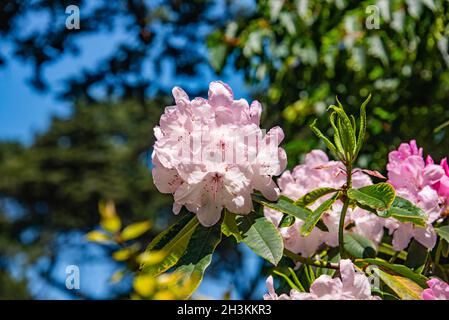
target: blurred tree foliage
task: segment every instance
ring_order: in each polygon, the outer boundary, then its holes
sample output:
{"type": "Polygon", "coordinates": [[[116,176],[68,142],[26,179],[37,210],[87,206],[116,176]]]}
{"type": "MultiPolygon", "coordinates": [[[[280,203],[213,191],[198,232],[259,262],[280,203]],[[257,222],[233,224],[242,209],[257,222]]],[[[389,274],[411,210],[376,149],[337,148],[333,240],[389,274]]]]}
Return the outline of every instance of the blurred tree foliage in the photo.
{"type": "MultiPolygon", "coordinates": [[[[287,141],[286,146],[291,166],[297,163],[298,156],[316,146],[317,141],[306,125],[317,115],[322,115],[327,106],[335,103],[335,95],[339,96],[345,106],[354,110],[370,92],[373,96],[369,113],[368,145],[365,149],[365,161],[376,169],[383,169],[387,159],[387,152],[404,140],[416,138],[426,151],[437,157],[446,156],[449,148],[449,140],[444,129],[434,134],[433,129],[449,119],[449,55],[448,50],[449,22],[449,2],[442,0],[391,0],[367,1],[327,0],[261,0],[249,17],[229,22],[226,27],[211,34],[208,41],[212,65],[219,71],[228,63],[243,71],[247,80],[252,84],[261,86],[260,98],[268,108],[266,122],[280,124],[286,132],[287,141]]],[[[322,128],[327,118],[321,116],[322,128]]]]}
{"type": "Polygon", "coordinates": [[[54,235],[76,229],[85,231],[98,224],[98,202],[103,199],[114,200],[128,222],[138,219],[152,219],[162,209],[170,206],[170,199],[157,192],[151,181],[151,174],[148,168],[152,142],[152,128],[158,119],[158,113],[154,111],[165,103],[160,100],[154,100],[150,106],[145,107],[135,102],[107,103],[95,105],[78,105],[68,119],[54,118],[48,131],[37,136],[32,146],[24,147],[18,144],[8,143],[0,143],[0,192],[4,211],[11,209],[0,220],[0,258],[12,257],[20,252],[27,254],[28,263],[32,263],[41,257],[58,255],[51,243],[54,235]]]}
{"type": "MultiPolygon", "coordinates": [[[[73,74],[63,81],[62,91],[56,92],[60,98],[73,103],[70,116],[53,119],[47,131],[36,136],[34,142],[28,146],[13,142],[0,142],[0,284],[0,298],[29,297],[25,284],[5,272],[19,255],[31,264],[41,257],[56,257],[54,241],[58,234],[74,230],[88,231],[98,223],[97,205],[99,200],[113,200],[126,223],[158,217],[154,232],[169,223],[171,199],[155,191],[148,168],[153,127],[165,105],[171,104],[170,89],[174,84],[185,84],[190,95],[204,95],[208,85],[196,86],[194,79],[201,79],[208,62],[219,72],[229,65],[242,71],[264,105],[265,126],[281,125],[286,133],[286,147],[291,165],[297,163],[298,157],[318,144],[306,125],[310,119],[323,114],[338,94],[347,106],[355,109],[370,91],[374,101],[370,104],[369,139],[364,158],[376,168],[384,167],[387,150],[403,140],[414,138],[436,157],[446,155],[449,145],[445,128],[434,134],[432,129],[449,118],[449,110],[445,104],[449,94],[448,51],[448,2],[443,0],[371,1],[328,0],[270,1],[143,0],[97,1],[16,0],[0,2],[0,43],[9,49],[0,53],[0,65],[15,59],[34,67],[29,83],[37,90],[55,92],[45,77],[46,68],[64,59],[75,57],[80,51],[80,38],[99,33],[125,35],[112,53],[87,68],[74,67],[73,74]],[[81,30],[67,30],[65,26],[67,5],[79,5],[81,15],[81,30]],[[379,29],[366,29],[365,20],[377,11],[379,15],[379,29]],[[209,53],[203,47],[208,34],[209,53]],[[377,5],[378,11],[367,10],[369,5],[377,5]],[[172,79],[164,83],[168,73],[172,79]]],[[[227,251],[229,246],[223,242],[220,265],[239,274],[240,253],[227,251]]],[[[241,297],[250,298],[259,279],[252,279],[248,284],[235,283],[241,297]]],[[[320,127],[324,127],[326,118],[322,117],[320,127]]]]}

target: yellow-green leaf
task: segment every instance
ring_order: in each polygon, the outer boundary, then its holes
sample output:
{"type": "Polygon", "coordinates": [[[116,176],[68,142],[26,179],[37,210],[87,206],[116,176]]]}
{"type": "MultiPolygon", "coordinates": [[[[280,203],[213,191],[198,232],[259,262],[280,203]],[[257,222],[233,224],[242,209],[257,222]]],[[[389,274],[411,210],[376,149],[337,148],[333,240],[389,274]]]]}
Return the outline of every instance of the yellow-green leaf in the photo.
{"type": "Polygon", "coordinates": [[[100,224],[104,230],[108,231],[109,232],[114,233],[119,231],[121,227],[121,221],[116,212],[115,206],[114,202],[110,201],[104,202],[106,201],[100,201],[99,204],[99,211],[101,219],[100,220],[100,224]]]}
{"type": "Polygon", "coordinates": [[[87,240],[90,241],[94,242],[103,243],[112,241],[112,238],[110,237],[111,236],[100,231],[95,231],[97,230],[87,233],[86,236],[87,240]]]}
{"type": "Polygon", "coordinates": [[[301,227],[300,231],[302,236],[308,236],[311,232],[320,219],[323,214],[329,209],[336,200],[336,196],[333,197],[323,202],[312,214],[308,216],[304,223],[301,227]]]}
{"type": "Polygon", "coordinates": [[[337,189],[328,187],[322,187],[324,188],[319,188],[312,191],[306,194],[294,202],[295,205],[302,206],[307,206],[312,204],[317,200],[325,195],[338,191],[337,189]]]}
{"type": "Polygon", "coordinates": [[[238,242],[242,241],[242,237],[236,221],[236,215],[226,210],[225,209],[225,213],[223,221],[221,226],[221,230],[223,234],[228,237],[233,236],[236,240],[238,242]]]}
{"type": "Polygon", "coordinates": [[[131,224],[124,228],[121,234],[122,239],[125,241],[131,240],[136,238],[140,236],[149,230],[150,230],[151,226],[151,222],[147,221],[141,221],[143,222],[139,222],[131,224]]]}
{"type": "Polygon", "coordinates": [[[352,189],[348,190],[347,194],[349,198],[364,206],[366,206],[376,210],[380,210],[380,211],[389,209],[393,202],[395,198],[395,191],[393,187],[388,183],[380,183],[372,185],[367,186],[357,189],[352,189]]]}
{"type": "Polygon", "coordinates": [[[177,263],[184,253],[189,243],[191,237],[197,227],[199,223],[196,217],[188,222],[180,231],[159,250],[164,253],[164,258],[158,263],[153,264],[149,265],[142,265],[144,271],[151,275],[157,275],[167,270],[173,266],[177,263]]]}
{"type": "Polygon", "coordinates": [[[407,278],[401,276],[389,274],[379,269],[375,272],[377,272],[381,280],[397,294],[401,299],[406,300],[421,300],[421,294],[423,290],[420,286],[413,281],[407,278]]]}
{"type": "Polygon", "coordinates": [[[148,297],[154,293],[155,288],[156,284],[155,279],[153,276],[145,274],[141,275],[139,275],[134,278],[133,285],[134,290],[141,296],[146,297],[148,297]]]}

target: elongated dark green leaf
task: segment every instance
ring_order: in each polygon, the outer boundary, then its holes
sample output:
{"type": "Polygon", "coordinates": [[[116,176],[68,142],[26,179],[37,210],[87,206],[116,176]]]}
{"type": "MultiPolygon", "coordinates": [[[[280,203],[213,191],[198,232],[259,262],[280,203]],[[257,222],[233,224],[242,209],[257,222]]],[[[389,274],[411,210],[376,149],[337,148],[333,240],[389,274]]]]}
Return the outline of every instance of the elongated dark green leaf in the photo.
{"type": "Polygon", "coordinates": [[[295,223],[296,218],[290,215],[284,214],[280,222],[279,223],[278,227],[281,228],[285,227],[289,227],[295,223]]]}
{"type": "Polygon", "coordinates": [[[387,269],[399,275],[401,275],[412,280],[416,283],[423,288],[427,288],[427,284],[428,278],[421,274],[417,273],[411,269],[404,265],[400,264],[393,264],[379,258],[372,259],[371,257],[366,259],[360,260],[357,261],[361,261],[387,269]]]}
{"type": "Polygon", "coordinates": [[[302,226],[300,231],[302,236],[308,236],[311,232],[321,217],[332,205],[336,200],[336,196],[333,197],[329,199],[328,199],[321,204],[312,214],[308,216],[306,220],[302,226]]]}
{"type": "Polygon", "coordinates": [[[312,204],[317,200],[325,195],[338,191],[337,189],[328,187],[322,187],[324,188],[319,188],[312,191],[306,194],[294,202],[294,204],[300,206],[304,207],[312,204]]]}
{"type": "Polygon", "coordinates": [[[449,242],[445,240],[442,240],[442,256],[446,258],[448,258],[449,256],[449,242]]]}
{"type": "Polygon", "coordinates": [[[449,242],[449,226],[443,226],[441,227],[435,228],[436,231],[439,236],[448,242],[449,242]]]}
{"type": "Polygon", "coordinates": [[[228,237],[233,236],[237,242],[241,242],[242,241],[242,237],[236,221],[236,215],[226,210],[225,211],[224,218],[221,227],[222,232],[228,237]]]}
{"type": "Polygon", "coordinates": [[[347,252],[352,256],[356,258],[371,258],[375,257],[377,253],[375,245],[372,241],[364,237],[357,234],[344,234],[344,247],[347,252]]]}
{"type": "Polygon", "coordinates": [[[405,262],[405,265],[419,273],[421,273],[427,262],[429,255],[428,249],[414,239],[411,242],[409,247],[407,251],[408,251],[407,258],[405,262]]]}
{"type": "MultiPolygon", "coordinates": [[[[153,250],[161,251],[164,256],[159,262],[154,264],[148,265],[143,264],[141,267],[147,273],[151,275],[157,275],[167,270],[176,264],[183,255],[186,250],[192,235],[199,224],[199,223],[196,217],[190,220],[186,225],[167,242],[161,247],[161,241],[158,242],[157,245],[149,245],[150,251],[155,251],[153,250]]],[[[159,240],[166,239],[166,234],[159,238],[159,240]]],[[[169,229],[170,234],[175,231],[169,229]]],[[[147,247],[147,251],[149,250],[147,247]]]]}
{"type": "Polygon", "coordinates": [[[337,121],[337,125],[339,130],[339,134],[345,153],[351,157],[353,156],[355,151],[356,145],[356,138],[352,123],[350,119],[344,110],[337,97],[337,100],[339,107],[332,105],[329,108],[336,112],[338,114],[337,121]]]}
{"type": "Polygon", "coordinates": [[[380,290],[381,289],[375,288],[371,288],[371,292],[372,294],[380,297],[382,301],[383,300],[400,300],[399,298],[394,295],[380,290]]]}
{"type": "Polygon", "coordinates": [[[401,299],[406,300],[421,300],[421,296],[422,288],[417,284],[413,281],[407,278],[400,276],[392,275],[381,270],[377,270],[378,274],[381,280],[397,294],[401,299]]]}
{"type": "MultiPolygon", "coordinates": [[[[263,206],[292,216],[301,220],[305,221],[310,214],[312,214],[311,210],[305,207],[295,205],[292,199],[282,195],[279,197],[277,201],[268,201],[262,196],[258,194],[253,194],[252,197],[253,201],[257,202],[263,206]]],[[[320,221],[317,225],[318,228],[324,231],[328,231],[326,225],[320,221]]]]}
{"type": "Polygon", "coordinates": [[[338,115],[336,112],[332,112],[329,118],[331,126],[332,126],[334,133],[334,141],[337,151],[342,155],[346,154],[345,153],[339,132],[339,130],[336,124],[335,125],[335,120],[338,115]]]}
{"type": "Polygon", "coordinates": [[[201,282],[205,271],[211,262],[213,253],[221,240],[221,228],[220,223],[218,223],[211,227],[205,227],[201,225],[198,225],[193,234],[186,249],[184,254],[177,264],[176,272],[180,272],[185,280],[188,281],[188,287],[185,298],[188,298],[197,288],[201,282]]]}
{"type": "Polygon", "coordinates": [[[380,183],[368,186],[357,189],[352,189],[348,190],[348,197],[362,205],[367,206],[373,209],[382,211],[388,209],[392,204],[395,198],[395,190],[390,184],[386,183],[380,183]]]}
{"type": "Polygon", "coordinates": [[[283,239],[278,230],[274,225],[263,216],[258,216],[254,214],[238,217],[239,228],[242,232],[243,238],[243,242],[258,255],[275,265],[277,265],[281,258],[282,258],[284,247],[283,239]]]}
{"type": "Polygon", "coordinates": [[[369,102],[371,98],[371,94],[369,94],[369,95],[366,100],[365,100],[361,106],[360,111],[360,123],[356,149],[356,156],[358,155],[363,145],[365,139],[366,129],[366,107],[369,102]]]}
{"type": "Polygon", "coordinates": [[[396,196],[390,208],[384,212],[378,212],[379,216],[384,217],[393,217],[398,220],[402,222],[410,222],[420,226],[425,226],[427,219],[427,215],[424,211],[407,200],[398,196],[396,196]]]}
{"type": "Polygon", "coordinates": [[[332,152],[338,157],[339,155],[336,148],[332,142],[316,127],[316,122],[317,120],[315,119],[310,126],[311,129],[317,137],[321,139],[326,145],[328,149],[332,152]]]}
{"type": "Polygon", "coordinates": [[[190,222],[194,220],[197,220],[194,214],[189,213],[180,218],[180,219],[163,231],[156,236],[149,244],[145,250],[160,250],[171,240],[190,222]]]}
{"type": "Polygon", "coordinates": [[[449,255],[449,226],[441,226],[443,227],[435,228],[435,229],[437,233],[442,239],[442,253],[443,257],[447,258],[449,255]]]}

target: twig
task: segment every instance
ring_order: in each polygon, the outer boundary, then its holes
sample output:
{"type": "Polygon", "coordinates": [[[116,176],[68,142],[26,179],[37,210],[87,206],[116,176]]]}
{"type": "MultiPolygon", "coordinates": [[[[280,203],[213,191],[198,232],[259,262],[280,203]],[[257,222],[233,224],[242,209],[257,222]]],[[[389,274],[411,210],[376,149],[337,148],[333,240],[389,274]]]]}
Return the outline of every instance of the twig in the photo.
{"type": "Polygon", "coordinates": [[[318,267],[338,270],[339,269],[339,265],[338,263],[334,263],[327,261],[315,260],[310,258],[306,258],[292,252],[287,249],[284,249],[284,255],[285,255],[290,258],[294,261],[313,266],[318,267]]]}

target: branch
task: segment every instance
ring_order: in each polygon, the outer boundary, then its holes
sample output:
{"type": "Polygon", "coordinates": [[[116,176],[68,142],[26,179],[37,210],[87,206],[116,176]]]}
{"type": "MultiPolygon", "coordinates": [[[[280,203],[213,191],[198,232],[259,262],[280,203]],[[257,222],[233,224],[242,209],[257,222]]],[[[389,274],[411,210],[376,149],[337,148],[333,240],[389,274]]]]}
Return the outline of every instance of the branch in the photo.
{"type": "Polygon", "coordinates": [[[339,263],[333,263],[328,261],[324,261],[316,260],[310,258],[306,258],[292,252],[287,249],[284,249],[284,255],[285,255],[290,258],[295,262],[299,262],[305,264],[317,267],[332,269],[334,269],[338,270],[340,266],[339,267],[339,263]]]}

